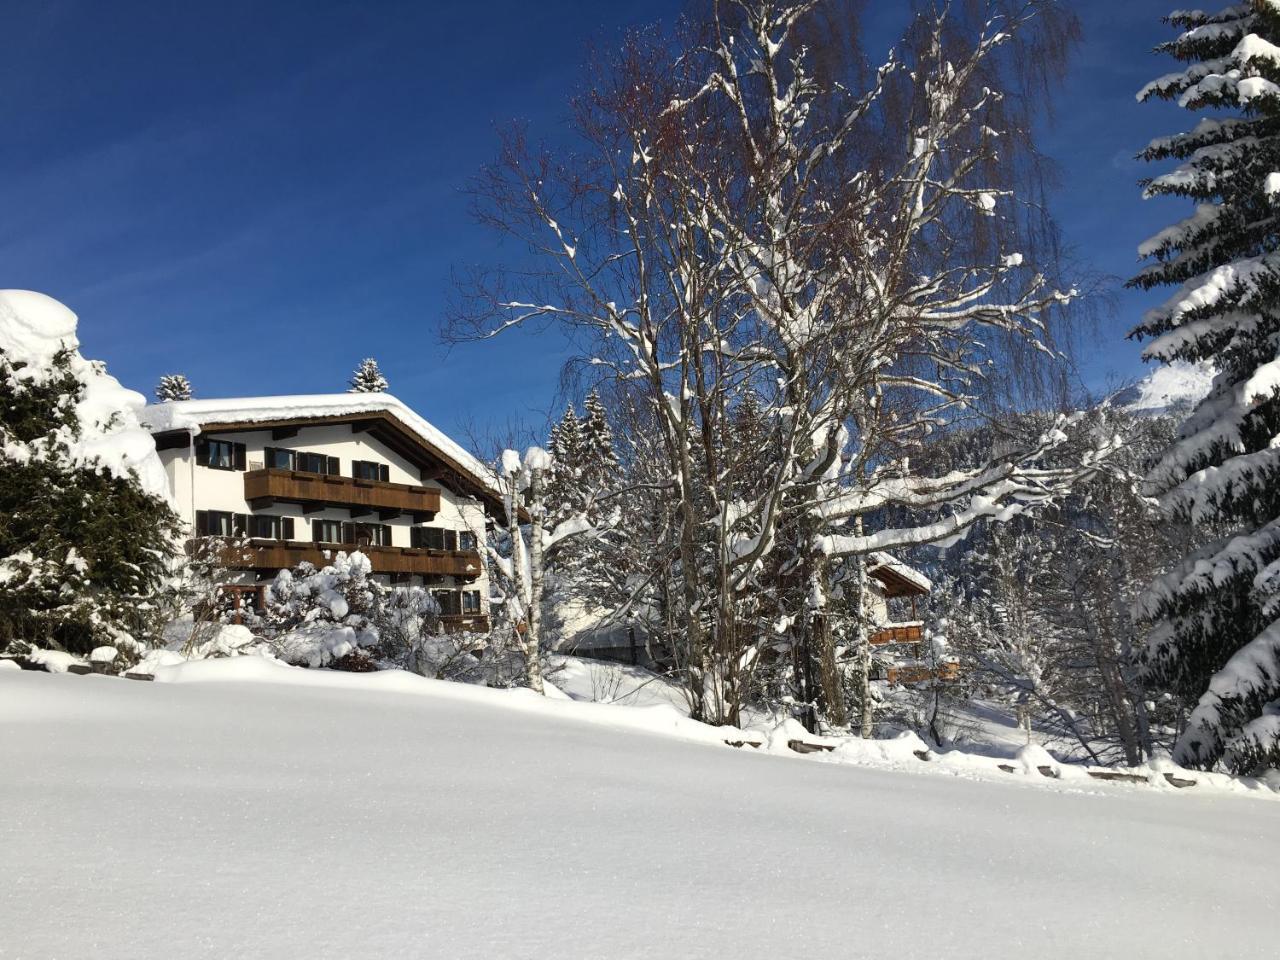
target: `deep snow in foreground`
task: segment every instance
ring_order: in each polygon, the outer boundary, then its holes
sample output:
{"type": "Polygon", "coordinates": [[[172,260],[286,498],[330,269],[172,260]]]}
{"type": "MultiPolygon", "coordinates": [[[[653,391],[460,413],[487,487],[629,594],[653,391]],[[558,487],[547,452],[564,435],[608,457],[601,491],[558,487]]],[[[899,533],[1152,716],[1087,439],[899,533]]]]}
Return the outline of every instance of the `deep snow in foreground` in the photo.
{"type": "MultiPolygon", "coordinates": [[[[773,756],[614,726],[608,718],[646,711],[571,703],[530,705],[530,697],[393,676],[310,673],[306,685],[228,682],[152,683],[7,671],[0,673],[0,957],[486,957],[1135,957],[1271,956],[1280,934],[1280,804],[1227,795],[987,782],[899,773],[773,756]]],[[[220,679],[234,675],[212,667],[178,679],[220,679]]]]}

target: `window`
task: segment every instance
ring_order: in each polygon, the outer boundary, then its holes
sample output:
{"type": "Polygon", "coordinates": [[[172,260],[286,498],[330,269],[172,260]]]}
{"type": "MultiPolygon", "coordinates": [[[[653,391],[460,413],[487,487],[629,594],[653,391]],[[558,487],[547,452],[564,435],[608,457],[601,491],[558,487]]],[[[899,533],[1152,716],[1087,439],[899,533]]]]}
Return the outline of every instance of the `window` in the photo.
{"type": "Polygon", "coordinates": [[[390,546],[390,526],[383,524],[351,523],[343,525],[347,528],[344,542],[360,546],[390,546]]]}
{"type": "Polygon", "coordinates": [[[196,464],[216,469],[233,470],[244,470],[246,461],[246,449],[244,444],[223,440],[201,438],[196,444],[196,464]]]}
{"type": "Polygon", "coordinates": [[[391,529],[389,525],[383,524],[353,523],[336,520],[312,520],[313,542],[341,544],[359,547],[380,546],[389,546],[391,542],[391,529]]]}
{"type": "Polygon", "coordinates": [[[197,536],[222,536],[229,537],[233,535],[233,514],[225,511],[197,511],[196,518],[196,530],[197,536]]]}
{"type": "Polygon", "coordinates": [[[291,540],[294,535],[294,518],[263,515],[249,515],[246,519],[246,530],[248,537],[256,539],[291,540]]]}
{"type": "Polygon", "coordinates": [[[353,478],[363,480],[389,482],[389,465],[368,461],[353,461],[353,478]]]}
{"type": "Polygon", "coordinates": [[[476,590],[470,590],[461,592],[461,607],[464,614],[479,614],[481,610],[481,602],[480,591],[476,590]]]}
{"type": "Polygon", "coordinates": [[[324,475],[337,475],[341,472],[338,458],[316,453],[304,452],[295,452],[294,457],[294,469],[298,471],[324,475]]]}
{"type": "Polygon", "coordinates": [[[460,531],[458,534],[458,550],[463,551],[476,551],[478,548],[476,534],[470,531],[460,531]]]}
{"type": "Polygon", "coordinates": [[[411,546],[422,549],[457,551],[458,547],[457,532],[436,527],[412,527],[411,532],[411,546]]]}
{"type": "Polygon", "coordinates": [[[450,590],[435,590],[433,595],[440,607],[441,615],[446,616],[455,616],[460,615],[461,611],[460,606],[460,593],[450,590]]]}
{"type": "Polygon", "coordinates": [[[343,543],[343,523],[338,520],[312,520],[313,539],[315,542],[332,543],[343,543]]]}
{"type": "Polygon", "coordinates": [[[293,451],[281,448],[267,447],[264,451],[264,458],[265,466],[269,469],[280,469],[291,470],[295,469],[295,459],[293,451]]]}

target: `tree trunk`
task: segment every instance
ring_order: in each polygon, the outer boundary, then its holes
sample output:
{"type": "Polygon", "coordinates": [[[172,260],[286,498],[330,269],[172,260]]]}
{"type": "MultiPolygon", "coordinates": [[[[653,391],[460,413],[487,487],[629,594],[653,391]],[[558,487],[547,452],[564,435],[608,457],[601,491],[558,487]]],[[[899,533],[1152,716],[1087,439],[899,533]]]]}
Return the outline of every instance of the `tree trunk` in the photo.
{"type": "Polygon", "coordinates": [[[828,722],[832,727],[843,729],[848,725],[848,719],[843,688],[836,653],[836,647],[827,610],[829,589],[829,565],[825,556],[819,556],[814,563],[813,577],[815,588],[814,592],[818,605],[811,618],[811,633],[818,651],[823,692],[828,722]]]}
{"type": "Polygon", "coordinates": [[[541,607],[543,587],[543,544],[545,509],[542,494],[543,477],[541,469],[531,467],[528,496],[530,519],[530,592],[527,611],[526,654],[528,675],[530,687],[537,693],[545,695],[540,658],[541,607]]]}
{"type": "MultiPolygon", "coordinates": [[[[873,706],[871,694],[871,650],[870,635],[866,621],[866,607],[865,603],[867,580],[865,557],[859,556],[855,558],[856,566],[854,613],[855,644],[858,651],[858,672],[860,707],[860,736],[864,739],[870,739],[873,732],[873,706]]],[[[855,522],[857,536],[863,536],[862,518],[858,517],[855,522]]]]}

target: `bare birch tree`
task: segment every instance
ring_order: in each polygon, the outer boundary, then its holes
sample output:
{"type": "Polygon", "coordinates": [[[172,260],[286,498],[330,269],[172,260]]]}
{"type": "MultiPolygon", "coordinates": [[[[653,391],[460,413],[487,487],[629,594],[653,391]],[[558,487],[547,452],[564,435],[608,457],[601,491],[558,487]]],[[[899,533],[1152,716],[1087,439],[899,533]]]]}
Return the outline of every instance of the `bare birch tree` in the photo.
{"type": "MultiPolygon", "coordinates": [[[[1072,25],[1053,2],[963,4],[920,12],[897,52],[875,71],[862,70],[856,50],[834,49],[822,21],[846,10],[837,3],[725,0],[670,39],[632,39],[613,72],[574,107],[582,151],[558,159],[531,149],[517,130],[476,187],[480,218],[529,246],[533,266],[505,274],[480,273],[466,287],[451,329],[455,337],[490,337],[522,324],[559,320],[582,342],[592,363],[641,398],[665,459],[661,495],[671,504],[671,551],[659,561],[678,597],[681,657],[695,717],[735,724],[762,658],[784,646],[818,665],[818,683],[801,682],[800,701],[821,702],[834,726],[846,723],[829,610],[829,559],[946,540],[987,518],[1003,519],[1061,494],[1092,462],[1050,469],[1042,459],[1065,440],[1067,422],[1007,446],[978,470],[928,477],[913,471],[909,453],[931,433],[979,410],[988,372],[1038,355],[1055,359],[1051,316],[1073,299],[1018,241],[1029,198],[1019,193],[1026,128],[1001,83],[1036,45],[1050,67],[1072,25]],[[748,491],[734,482],[758,461],[731,441],[733,417],[748,396],[768,411],[770,462],[748,491]],[[877,530],[872,521],[892,505],[912,510],[911,526],[877,530]]],[[[865,647],[868,627],[859,614],[853,643],[865,647]]],[[[870,731],[869,699],[864,689],[862,730],[870,731]]]]}

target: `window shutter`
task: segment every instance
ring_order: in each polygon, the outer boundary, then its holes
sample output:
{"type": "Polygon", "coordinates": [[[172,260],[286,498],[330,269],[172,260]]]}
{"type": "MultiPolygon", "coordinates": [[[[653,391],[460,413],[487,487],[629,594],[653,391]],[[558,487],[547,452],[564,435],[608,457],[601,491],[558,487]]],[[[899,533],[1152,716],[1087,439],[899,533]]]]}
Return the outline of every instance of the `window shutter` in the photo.
{"type": "Polygon", "coordinates": [[[457,536],[456,531],[450,530],[444,531],[444,546],[446,550],[453,551],[457,551],[457,536]]]}
{"type": "Polygon", "coordinates": [[[389,466],[386,464],[380,464],[378,467],[378,473],[379,479],[383,482],[389,482],[389,466]]]}
{"type": "Polygon", "coordinates": [[[263,464],[265,468],[272,468],[276,466],[275,461],[275,454],[276,448],[268,446],[264,447],[263,464]]]}
{"type": "Polygon", "coordinates": [[[196,534],[201,537],[209,535],[209,518],[208,511],[201,510],[196,512],[196,534]]]}
{"type": "Polygon", "coordinates": [[[295,531],[295,522],[293,517],[286,517],[282,519],[282,525],[283,539],[292,541],[294,539],[295,531]]]}
{"type": "Polygon", "coordinates": [[[327,457],[327,475],[337,476],[340,475],[340,462],[338,457],[327,457]]]}
{"type": "Polygon", "coordinates": [[[244,536],[248,534],[248,515],[238,513],[233,515],[232,530],[232,534],[236,536],[244,536]]]}
{"type": "Polygon", "coordinates": [[[202,437],[197,439],[195,447],[196,460],[197,465],[207,466],[209,463],[209,441],[202,437]]]}
{"type": "Polygon", "coordinates": [[[386,546],[391,546],[391,528],[389,524],[382,524],[381,527],[382,530],[381,545],[386,546]]]}
{"type": "Polygon", "coordinates": [[[234,469],[241,471],[246,470],[246,445],[243,443],[233,443],[233,459],[234,469]]]}
{"type": "Polygon", "coordinates": [[[353,544],[355,540],[354,524],[347,522],[341,523],[342,537],[342,543],[347,544],[353,544]]]}

